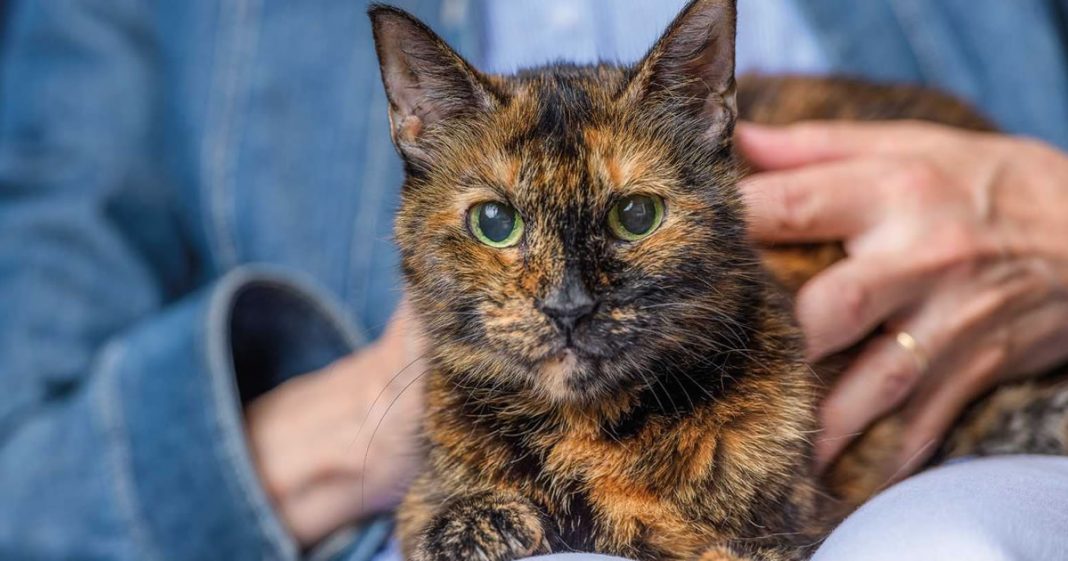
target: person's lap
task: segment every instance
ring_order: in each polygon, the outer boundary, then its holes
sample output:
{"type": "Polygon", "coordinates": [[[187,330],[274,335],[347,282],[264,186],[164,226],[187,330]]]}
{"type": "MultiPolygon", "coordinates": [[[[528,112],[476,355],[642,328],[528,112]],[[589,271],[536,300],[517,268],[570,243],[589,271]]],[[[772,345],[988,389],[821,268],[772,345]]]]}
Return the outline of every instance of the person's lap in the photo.
{"type": "Polygon", "coordinates": [[[1068,559],[1068,457],[1007,456],[966,461],[928,471],[892,487],[862,507],[833,532],[814,557],[812,561],[913,561],[946,561],[966,559],[970,561],[1039,561],[1068,559]]]}
{"type": "MultiPolygon", "coordinates": [[[[862,507],[834,531],[811,561],[994,561],[1051,561],[1068,559],[1068,457],[1009,456],[965,461],[925,472],[890,488],[862,507]]],[[[619,558],[590,554],[557,554],[537,558],[538,561],[613,561],[619,558]]],[[[396,561],[400,557],[393,551],[375,561],[396,561]]]]}

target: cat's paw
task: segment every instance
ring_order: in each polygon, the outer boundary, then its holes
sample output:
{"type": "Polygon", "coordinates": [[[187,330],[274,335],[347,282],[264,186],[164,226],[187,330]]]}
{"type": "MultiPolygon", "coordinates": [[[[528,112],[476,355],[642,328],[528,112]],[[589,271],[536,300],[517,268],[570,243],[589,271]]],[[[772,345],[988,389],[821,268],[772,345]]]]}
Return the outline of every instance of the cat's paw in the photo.
{"type": "Polygon", "coordinates": [[[529,501],[519,496],[487,494],[455,501],[436,516],[427,529],[411,561],[511,561],[550,552],[544,518],[538,509],[529,501]]]}

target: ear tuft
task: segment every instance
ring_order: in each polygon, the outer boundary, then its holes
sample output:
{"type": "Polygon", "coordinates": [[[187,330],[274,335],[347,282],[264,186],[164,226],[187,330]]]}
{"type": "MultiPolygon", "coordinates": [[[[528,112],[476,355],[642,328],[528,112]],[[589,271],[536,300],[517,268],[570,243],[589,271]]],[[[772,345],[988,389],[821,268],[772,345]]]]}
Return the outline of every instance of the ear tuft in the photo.
{"type": "Polygon", "coordinates": [[[638,101],[655,104],[669,104],[671,109],[686,111],[701,118],[707,126],[706,138],[717,143],[729,142],[737,112],[735,97],[735,60],[736,0],[692,0],[638,65],[625,94],[638,101]]]}
{"type": "Polygon", "coordinates": [[[374,3],[369,11],[383,81],[390,104],[391,133],[395,144],[406,158],[425,161],[429,156],[424,143],[427,133],[453,120],[490,110],[497,105],[498,101],[482,76],[427,26],[410,14],[397,8],[374,3]]]}

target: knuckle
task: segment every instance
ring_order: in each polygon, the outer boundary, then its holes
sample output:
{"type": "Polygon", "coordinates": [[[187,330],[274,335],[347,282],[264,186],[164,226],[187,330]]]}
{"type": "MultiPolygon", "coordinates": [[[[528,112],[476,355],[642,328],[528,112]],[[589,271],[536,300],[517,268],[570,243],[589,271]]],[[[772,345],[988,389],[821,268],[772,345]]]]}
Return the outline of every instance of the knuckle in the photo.
{"type": "Polygon", "coordinates": [[[911,392],[921,375],[914,360],[902,350],[893,364],[882,373],[880,383],[880,389],[888,406],[895,406],[901,403],[911,392]]]}
{"type": "Polygon", "coordinates": [[[929,245],[928,266],[935,270],[941,270],[962,269],[962,273],[969,274],[979,259],[984,253],[981,237],[973,227],[958,221],[954,221],[941,224],[929,245]]]}
{"type": "Polygon", "coordinates": [[[852,281],[839,283],[839,286],[835,287],[840,298],[844,320],[847,326],[853,329],[857,329],[864,326],[868,318],[871,302],[869,289],[859,282],[852,281]]]}
{"type": "Polygon", "coordinates": [[[779,211],[776,219],[778,226],[784,230],[794,232],[802,232],[810,229],[814,221],[814,215],[810,192],[798,187],[796,183],[784,182],[779,185],[779,196],[780,200],[779,211]]]}
{"type": "Polygon", "coordinates": [[[903,193],[912,196],[929,193],[931,189],[937,187],[941,182],[940,174],[934,165],[925,158],[905,158],[898,164],[892,179],[893,186],[903,193]]]}
{"type": "Polygon", "coordinates": [[[291,484],[272,478],[262,477],[261,481],[263,488],[267,495],[274,500],[279,502],[290,494],[291,484]]]}

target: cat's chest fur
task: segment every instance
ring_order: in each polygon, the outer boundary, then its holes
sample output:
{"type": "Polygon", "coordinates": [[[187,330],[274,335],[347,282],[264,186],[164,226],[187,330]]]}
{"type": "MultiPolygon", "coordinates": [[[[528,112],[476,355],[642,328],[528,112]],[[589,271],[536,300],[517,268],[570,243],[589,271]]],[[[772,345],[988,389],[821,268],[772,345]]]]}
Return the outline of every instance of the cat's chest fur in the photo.
{"type": "MultiPolygon", "coordinates": [[[[545,511],[553,531],[553,551],[598,551],[638,559],[695,559],[706,546],[732,536],[758,540],[764,535],[801,531],[792,525],[806,516],[787,518],[771,512],[778,507],[811,503],[810,488],[802,482],[803,466],[797,465],[797,450],[804,445],[805,427],[792,412],[807,401],[807,387],[762,400],[733,400],[729,406],[693,396],[682,415],[644,415],[639,404],[623,404],[615,411],[556,410],[542,415],[519,414],[458,399],[454,392],[435,392],[448,384],[431,384],[427,434],[431,436],[429,462],[438,466],[435,484],[442,495],[470,491],[471,480],[486,488],[521,495],[545,511]],[[769,511],[755,519],[752,513],[769,511]]],[[[757,386],[781,385],[782,380],[753,378],[737,390],[746,394],[761,391],[757,386]]],[[[666,394],[651,399],[670,400],[666,394]]]]}

